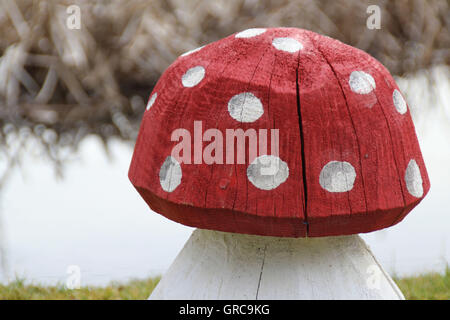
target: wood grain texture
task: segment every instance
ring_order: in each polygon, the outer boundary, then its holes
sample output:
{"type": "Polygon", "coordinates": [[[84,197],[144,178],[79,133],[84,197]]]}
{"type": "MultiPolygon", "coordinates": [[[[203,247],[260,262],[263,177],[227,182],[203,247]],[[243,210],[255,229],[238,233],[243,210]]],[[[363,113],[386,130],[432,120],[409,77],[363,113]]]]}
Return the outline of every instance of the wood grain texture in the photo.
{"type": "MultiPolygon", "coordinates": [[[[144,199],[153,210],[177,222],[200,228],[259,235],[293,237],[342,235],[373,231],[390,226],[402,220],[426,195],[430,185],[408,107],[405,113],[401,94],[394,99],[394,92],[398,87],[388,71],[377,61],[366,53],[336,40],[307,31],[293,28],[275,28],[244,33],[245,38],[233,35],[178,58],[161,77],[150,96],[157,93],[143,119],[129,171],[129,178],[144,199]],[[183,163],[179,158],[182,175],[181,181],[174,190],[165,191],[160,182],[161,171],[169,179],[172,172],[160,169],[178,142],[171,140],[172,131],[182,128],[188,131],[194,140],[195,122],[201,122],[202,132],[211,129],[218,129],[224,137],[224,160],[229,146],[225,140],[227,129],[241,130],[279,129],[279,158],[288,166],[289,174],[286,180],[270,190],[261,189],[247,176],[249,167],[254,159],[250,157],[249,140],[245,145],[245,163],[206,164],[201,157],[204,149],[210,142],[193,143],[191,150],[192,163],[183,163]],[[237,108],[230,113],[230,100],[240,94],[251,99],[246,101],[254,103],[247,110],[237,108]],[[194,85],[185,86],[184,81],[191,70],[203,69],[204,73],[194,85]],[[413,159],[418,168],[406,169],[413,159]]],[[[268,150],[260,149],[258,155],[271,153],[270,132],[268,150]]],[[[234,144],[235,158],[238,147],[234,144]]]]}
{"type": "Polygon", "coordinates": [[[152,293],[149,299],[227,299],[231,300],[320,299],[404,299],[401,292],[389,276],[380,266],[362,239],[358,235],[347,236],[299,239],[255,236],[196,229],[184,247],[152,293]]]}

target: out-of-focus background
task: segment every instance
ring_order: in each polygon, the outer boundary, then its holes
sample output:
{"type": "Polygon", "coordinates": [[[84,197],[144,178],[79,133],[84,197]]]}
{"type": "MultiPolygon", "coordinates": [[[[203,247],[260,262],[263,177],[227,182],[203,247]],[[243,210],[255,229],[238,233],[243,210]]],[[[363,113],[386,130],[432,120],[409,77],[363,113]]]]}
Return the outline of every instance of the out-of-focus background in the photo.
{"type": "Polygon", "coordinates": [[[6,282],[17,277],[46,284],[64,283],[75,266],[81,270],[81,285],[103,285],[113,280],[123,281],[161,274],[166,270],[193,230],[151,212],[129,182],[127,173],[138,128],[149,94],[162,72],[182,53],[247,28],[284,26],[305,28],[335,38],[364,50],[379,60],[391,71],[408,100],[431,181],[431,192],[399,225],[363,236],[390,275],[405,276],[427,271],[443,272],[450,258],[450,8],[448,0],[424,0],[366,1],[355,0],[315,1],[302,0],[284,1],[225,0],[210,1],[184,0],[154,1],[66,1],[0,0],[0,282],[6,282]],[[371,4],[380,9],[380,28],[370,29],[367,20],[377,12],[371,4]]]}

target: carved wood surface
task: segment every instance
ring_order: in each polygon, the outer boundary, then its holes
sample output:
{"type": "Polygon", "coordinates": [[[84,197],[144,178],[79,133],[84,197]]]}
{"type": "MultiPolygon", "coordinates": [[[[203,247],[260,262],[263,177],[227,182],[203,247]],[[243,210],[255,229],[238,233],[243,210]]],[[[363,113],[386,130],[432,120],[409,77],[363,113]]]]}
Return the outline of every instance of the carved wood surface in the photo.
{"type": "Polygon", "coordinates": [[[315,238],[279,238],[237,234],[196,229],[184,247],[152,293],[149,299],[244,299],[268,299],[404,299],[402,294],[388,274],[383,270],[361,238],[357,235],[347,236],[315,238]]]}
{"type": "MultiPolygon", "coordinates": [[[[175,221],[200,228],[250,234],[291,237],[343,235],[376,230],[398,223],[428,193],[429,181],[407,104],[387,69],[367,53],[316,33],[294,28],[249,29],[180,56],[161,77],[149,99],[148,110],[144,114],[129,173],[130,180],[153,210],[175,221]],[[249,141],[245,140],[245,163],[238,162],[239,142],[230,147],[228,139],[196,139],[209,129],[216,129],[225,137],[228,130],[256,131],[278,129],[278,153],[273,153],[274,144],[263,150],[258,145],[258,158],[253,156],[249,141]],[[212,155],[223,151],[223,162],[205,163],[205,153],[212,155]],[[187,136],[179,136],[173,142],[172,133],[180,129],[189,134],[189,141],[180,149],[187,136]],[[268,175],[261,172],[275,163],[278,168],[268,175]],[[234,163],[227,162],[230,151],[234,151],[234,163]]],[[[267,141],[272,142],[272,130],[267,141]]]]}

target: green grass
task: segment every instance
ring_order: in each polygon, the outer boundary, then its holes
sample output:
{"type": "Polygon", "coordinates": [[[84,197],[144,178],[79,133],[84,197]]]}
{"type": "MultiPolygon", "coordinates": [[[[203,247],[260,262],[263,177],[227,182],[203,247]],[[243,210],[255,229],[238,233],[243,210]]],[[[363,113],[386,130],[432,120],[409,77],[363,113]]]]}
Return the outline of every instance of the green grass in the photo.
{"type": "Polygon", "coordinates": [[[400,279],[394,279],[397,284],[404,294],[406,299],[411,300],[450,300],[450,268],[448,267],[443,275],[438,273],[432,273],[424,274],[419,276],[402,278],[400,279]]]}
{"type": "MultiPolygon", "coordinates": [[[[0,299],[10,299],[14,300],[23,299],[41,299],[64,300],[96,300],[100,299],[104,300],[125,299],[147,299],[149,295],[159,281],[159,278],[151,278],[144,280],[133,280],[125,284],[113,283],[106,287],[83,287],[79,289],[73,290],[66,289],[63,285],[53,286],[44,286],[31,284],[27,284],[24,280],[18,279],[6,285],[0,285],[0,299]]],[[[446,300],[450,299],[450,268],[448,268],[444,274],[430,273],[417,276],[398,279],[394,279],[407,299],[418,300],[416,299],[425,300],[433,299],[440,300],[446,300]]]]}
{"type": "Polygon", "coordinates": [[[57,300],[112,300],[147,299],[151,292],[159,281],[159,278],[150,278],[145,280],[133,280],[125,284],[117,283],[113,283],[105,287],[82,287],[79,289],[69,290],[64,285],[50,286],[44,286],[32,284],[27,284],[23,279],[17,279],[6,285],[0,285],[0,300],[40,300],[44,299],[57,300]]]}

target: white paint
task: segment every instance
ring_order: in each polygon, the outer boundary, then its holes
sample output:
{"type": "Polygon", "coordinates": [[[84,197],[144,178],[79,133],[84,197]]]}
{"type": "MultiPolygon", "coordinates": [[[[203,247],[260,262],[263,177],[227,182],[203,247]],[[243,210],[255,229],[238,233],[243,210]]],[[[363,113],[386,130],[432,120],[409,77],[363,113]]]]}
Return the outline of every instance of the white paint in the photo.
{"type": "Polygon", "coordinates": [[[182,83],[184,87],[193,87],[200,83],[203,79],[205,75],[205,71],[204,67],[200,66],[196,66],[196,67],[191,68],[188,70],[186,72],[182,77],[182,83]]]}
{"type": "Polygon", "coordinates": [[[240,32],[235,35],[235,38],[249,38],[257,36],[266,32],[266,29],[262,28],[252,28],[240,32]]]}
{"type": "Polygon", "coordinates": [[[156,92],[150,97],[150,98],[147,105],[146,110],[148,110],[152,107],[156,100],[157,96],[158,96],[156,92]]]}
{"type": "Polygon", "coordinates": [[[203,46],[196,48],[186,52],[180,55],[183,57],[187,56],[193,53],[200,51],[201,49],[205,47],[206,46],[203,46]]]}
{"type": "Polygon", "coordinates": [[[303,49],[303,45],[298,41],[292,38],[286,37],[282,38],[276,38],[272,41],[272,45],[278,50],[285,51],[290,53],[294,53],[302,49],[303,49]]]}
{"type": "Polygon", "coordinates": [[[319,178],[319,182],[322,188],[330,192],[346,192],[352,190],[356,176],[355,168],[349,163],[344,161],[330,161],[321,170],[319,178]]]}
{"type": "Polygon", "coordinates": [[[263,106],[261,102],[253,93],[249,92],[245,92],[236,95],[231,98],[228,103],[228,111],[231,117],[237,121],[246,123],[253,122],[259,119],[263,115],[264,111],[263,106]]]}
{"type": "Polygon", "coordinates": [[[168,156],[165,160],[163,164],[160,169],[159,175],[161,187],[167,192],[171,192],[175,190],[181,182],[182,176],[182,170],[179,162],[172,156],[168,156]]]}
{"type": "Polygon", "coordinates": [[[276,188],[280,185],[286,181],[289,175],[289,169],[287,164],[278,157],[273,155],[263,155],[258,157],[251,163],[247,169],[247,176],[250,182],[256,187],[263,190],[271,190],[276,188]]]}
{"type": "Polygon", "coordinates": [[[402,114],[406,113],[407,109],[407,105],[401,93],[396,89],[395,89],[392,97],[393,99],[393,103],[397,111],[401,114],[402,114]]]}
{"type": "Polygon", "coordinates": [[[350,75],[349,80],[349,84],[352,91],[359,94],[367,94],[371,92],[376,88],[376,84],[374,79],[373,78],[370,74],[363,71],[353,71],[350,75]]]}
{"type": "Polygon", "coordinates": [[[422,183],[423,183],[420,170],[415,160],[411,159],[408,164],[405,174],[405,181],[407,188],[408,192],[413,196],[418,198],[422,197],[423,193],[423,187],[422,183]]]}
{"type": "Polygon", "coordinates": [[[257,236],[196,229],[169,269],[151,295],[149,299],[234,299],[238,300],[273,299],[404,299],[403,295],[389,276],[380,266],[369,249],[358,235],[315,238],[285,238],[257,236]]]}

